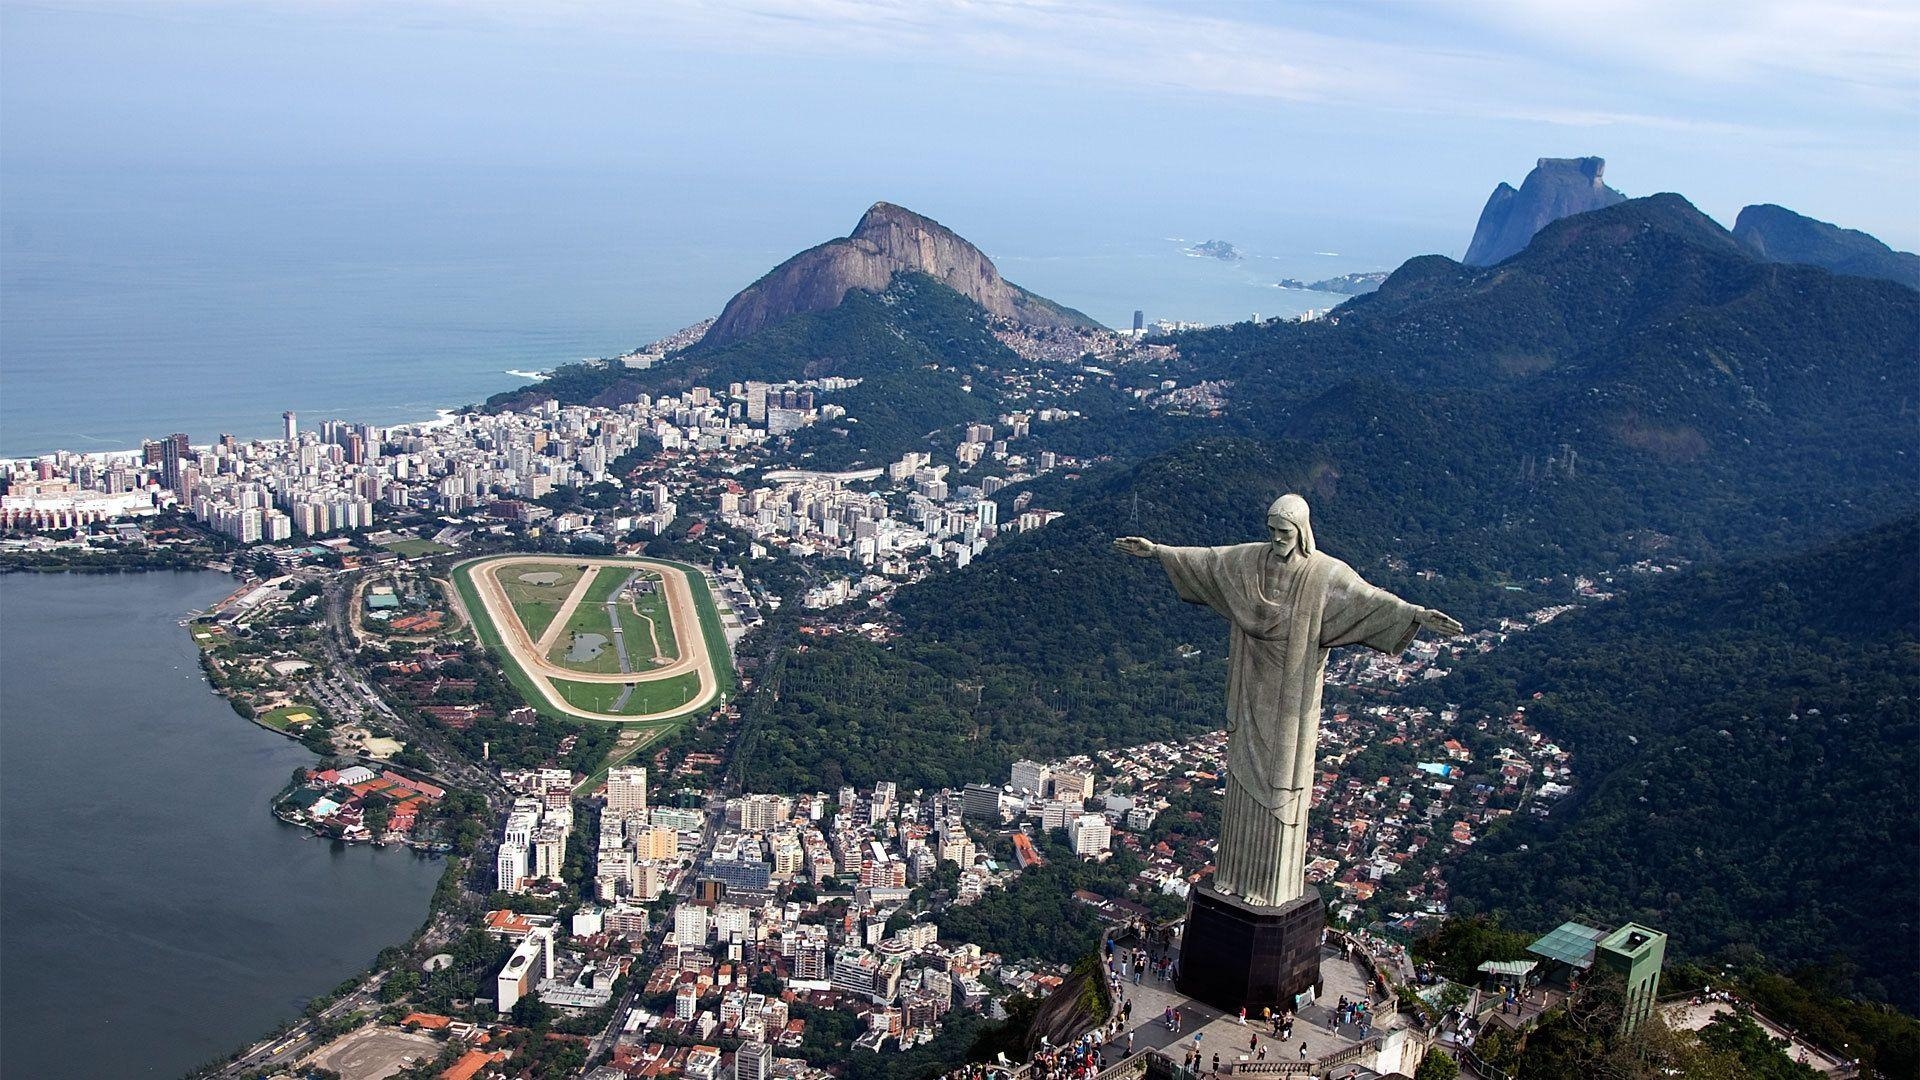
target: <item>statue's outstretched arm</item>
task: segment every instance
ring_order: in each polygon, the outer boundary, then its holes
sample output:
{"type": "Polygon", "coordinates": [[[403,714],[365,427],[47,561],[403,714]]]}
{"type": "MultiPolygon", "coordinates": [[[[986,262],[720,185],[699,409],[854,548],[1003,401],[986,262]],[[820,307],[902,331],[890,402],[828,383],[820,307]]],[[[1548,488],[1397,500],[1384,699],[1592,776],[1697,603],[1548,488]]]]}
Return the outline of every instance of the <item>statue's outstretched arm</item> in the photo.
{"type": "Polygon", "coordinates": [[[1418,608],[1414,618],[1424,628],[1442,637],[1450,637],[1461,634],[1464,629],[1461,623],[1445,613],[1429,608],[1418,608]]]}

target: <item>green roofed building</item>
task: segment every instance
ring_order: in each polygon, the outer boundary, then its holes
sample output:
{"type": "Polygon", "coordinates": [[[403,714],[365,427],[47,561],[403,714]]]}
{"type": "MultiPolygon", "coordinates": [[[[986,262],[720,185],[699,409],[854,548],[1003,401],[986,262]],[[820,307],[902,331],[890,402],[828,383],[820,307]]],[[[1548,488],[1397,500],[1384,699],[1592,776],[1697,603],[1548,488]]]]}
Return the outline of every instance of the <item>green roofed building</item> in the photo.
{"type": "Polygon", "coordinates": [[[1566,922],[1528,946],[1527,951],[1554,964],[1581,971],[1589,970],[1596,962],[1606,969],[1619,972],[1625,981],[1626,1003],[1622,1026],[1630,1032],[1651,1013],[1657,1001],[1666,940],[1665,933],[1631,923],[1609,932],[1574,922],[1566,922]]]}
{"type": "Polygon", "coordinates": [[[1623,1025],[1630,1032],[1651,1013],[1657,1001],[1666,940],[1664,933],[1629,922],[1599,940],[1594,947],[1594,957],[1603,965],[1622,974],[1626,987],[1626,1009],[1623,1025]]]}
{"type": "Polygon", "coordinates": [[[1548,960],[1582,970],[1590,968],[1597,942],[1606,936],[1606,932],[1569,920],[1528,946],[1527,951],[1548,960]]]}
{"type": "Polygon", "coordinates": [[[309,811],[326,796],[323,792],[307,786],[303,786],[289,794],[285,800],[286,804],[301,812],[309,811]]]}

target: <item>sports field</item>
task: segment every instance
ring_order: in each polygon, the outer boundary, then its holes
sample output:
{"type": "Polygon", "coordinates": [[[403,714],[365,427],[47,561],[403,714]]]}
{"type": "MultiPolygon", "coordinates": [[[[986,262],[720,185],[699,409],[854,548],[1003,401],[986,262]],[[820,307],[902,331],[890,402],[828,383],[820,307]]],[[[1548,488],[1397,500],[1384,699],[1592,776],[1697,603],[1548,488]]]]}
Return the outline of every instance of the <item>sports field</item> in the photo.
{"type": "Polygon", "coordinates": [[[271,710],[260,715],[261,722],[276,729],[283,731],[318,721],[322,715],[320,710],[314,706],[296,703],[271,710]]]}
{"type": "Polygon", "coordinates": [[[552,716],[607,722],[642,723],[672,720],[711,706],[732,689],[730,654],[704,575],[694,568],[659,560],[511,554],[474,560],[453,568],[456,592],[482,642],[500,656],[510,680],[529,702],[552,716]]]}
{"type": "Polygon", "coordinates": [[[688,672],[668,679],[628,684],[616,683],[589,683],[555,680],[555,685],[569,704],[594,712],[640,716],[681,711],[698,692],[699,681],[695,673],[688,672]]]}
{"type": "Polygon", "coordinates": [[[414,558],[442,554],[453,551],[453,549],[430,540],[416,538],[390,542],[384,545],[385,549],[393,552],[405,558],[414,558]]]}
{"type": "Polygon", "coordinates": [[[630,633],[638,635],[644,632],[645,636],[635,638],[660,661],[670,661],[678,658],[678,650],[670,613],[664,590],[664,582],[651,591],[638,591],[629,597],[629,602],[622,610],[622,619],[629,610],[640,622],[630,633]]]}

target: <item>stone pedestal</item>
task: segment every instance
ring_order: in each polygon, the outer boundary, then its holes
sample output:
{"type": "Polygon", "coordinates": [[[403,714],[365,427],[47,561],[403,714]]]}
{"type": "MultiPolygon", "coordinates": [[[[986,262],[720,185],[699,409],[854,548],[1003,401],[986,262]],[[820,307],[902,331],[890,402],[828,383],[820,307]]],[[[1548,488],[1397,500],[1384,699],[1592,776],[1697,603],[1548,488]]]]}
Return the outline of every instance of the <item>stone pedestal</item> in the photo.
{"type": "Polygon", "coordinates": [[[1202,885],[1192,890],[1181,945],[1177,986],[1182,993],[1232,1014],[1245,1006],[1252,1014],[1269,1005],[1276,1013],[1293,1006],[1295,995],[1308,989],[1318,993],[1321,936],[1325,924],[1324,904],[1317,891],[1310,889],[1304,896],[1279,907],[1256,906],[1202,885]]]}

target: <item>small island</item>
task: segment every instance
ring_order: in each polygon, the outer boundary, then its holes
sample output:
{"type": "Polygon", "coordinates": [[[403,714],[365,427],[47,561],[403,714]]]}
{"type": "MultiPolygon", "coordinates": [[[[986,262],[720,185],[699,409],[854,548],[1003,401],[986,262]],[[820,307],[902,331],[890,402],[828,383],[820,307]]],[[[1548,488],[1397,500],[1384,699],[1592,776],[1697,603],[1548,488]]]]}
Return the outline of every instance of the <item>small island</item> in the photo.
{"type": "Polygon", "coordinates": [[[1341,294],[1351,296],[1371,292],[1379,288],[1389,275],[1391,271],[1371,271],[1346,274],[1309,283],[1295,278],[1283,278],[1277,284],[1279,288],[1341,294]]]}
{"type": "Polygon", "coordinates": [[[1187,248],[1187,254],[1218,259],[1222,261],[1236,261],[1244,257],[1231,242],[1211,239],[1187,248]]]}

